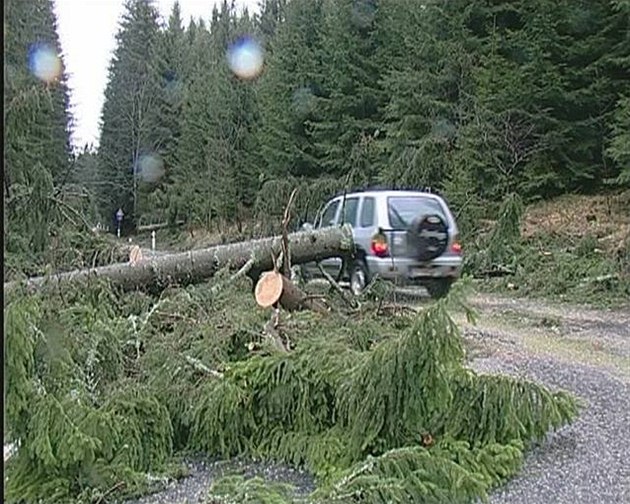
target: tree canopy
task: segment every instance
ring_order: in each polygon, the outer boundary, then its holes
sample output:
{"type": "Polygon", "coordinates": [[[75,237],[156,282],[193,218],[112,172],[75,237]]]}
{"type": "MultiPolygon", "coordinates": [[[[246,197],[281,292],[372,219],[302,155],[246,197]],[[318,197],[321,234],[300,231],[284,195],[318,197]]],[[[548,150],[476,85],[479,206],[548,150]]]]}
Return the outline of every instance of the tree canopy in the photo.
{"type": "Polygon", "coordinates": [[[5,66],[6,153],[5,220],[15,232],[8,237],[8,250],[44,250],[49,240],[50,205],[58,188],[70,179],[87,192],[88,220],[112,226],[117,208],[122,208],[131,227],[146,221],[186,221],[193,227],[241,224],[253,218],[278,217],[293,186],[310,187],[297,195],[296,208],[313,210],[333,192],[372,185],[432,187],[445,193],[456,208],[465,205],[476,218],[515,191],[527,202],[568,192],[590,192],[610,186],[629,186],[628,83],[630,76],[629,3],[619,0],[595,0],[590,2],[429,0],[420,5],[412,0],[263,0],[257,12],[238,11],[233,2],[223,0],[201,20],[183,20],[178,3],[163,20],[151,0],[127,0],[116,38],[117,45],[110,64],[98,148],[78,154],[77,162],[70,162],[67,85],[62,71],[54,82],[43,82],[28,71],[27,58],[37,44],[47,44],[60,52],[49,0],[27,3],[11,1],[5,17],[8,29],[5,66]],[[236,50],[243,59],[263,56],[263,65],[244,77],[229,66],[236,50]]]}

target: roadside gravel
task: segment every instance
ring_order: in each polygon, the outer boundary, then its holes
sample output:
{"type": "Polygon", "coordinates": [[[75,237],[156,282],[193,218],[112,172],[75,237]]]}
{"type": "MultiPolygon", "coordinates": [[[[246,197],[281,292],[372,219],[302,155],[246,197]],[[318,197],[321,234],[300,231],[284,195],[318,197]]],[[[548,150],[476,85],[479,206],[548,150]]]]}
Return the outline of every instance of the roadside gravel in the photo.
{"type": "Polygon", "coordinates": [[[129,500],[124,504],[200,504],[204,502],[213,481],[224,476],[234,474],[240,474],[247,478],[260,477],[269,482],[277,482],[286,483],[296,487],[296,496],[309,493],[314,489],[314,481],[312,477],[303,471],[279,464],[274,464],[260,461],[235,459],[228,461],[209,460],[198,457],[189,459],[186,463],[189,472],[189,476],[181,480],[168,483],[163,490],[136,500],[129,500]]]}
{"type": "Polygon", "coordinates": [[[529,452],[519,475],[491,496],[490,503],[530,504],[561,503],[582,504],[615,504],[630,503],[630,465],[627,458],[630,453],[630,385],[604,371],[591,366],[561,362],[551,357],[542,357],[513,352],[498,351],[493,356],[474,360],[472,365],[474,369],[485,372],[498,372],[531,379],[555,389],[561,388],[573,392],[585,403],[579,418],[572,424],[552,434],[542,443],[529,452]]]}
{"type": "Polygon", "coordinates": [[[579,418],[572,424],[554,433],[528,453],[522,470],[516,477],[491,495],[491,504],[626,504],[630,503],[630,352],[630,310],[604,311],[572,307],[552,306],[540,301],[506,299],[489,296],[476,296],[474,303],[481,314],[476,327],[465,326],[464,337],[472,351],[471,367],[480,372],[501,373],[533,380],[554,389],[563,389],[574,393],[583,403],[579,418]]]}

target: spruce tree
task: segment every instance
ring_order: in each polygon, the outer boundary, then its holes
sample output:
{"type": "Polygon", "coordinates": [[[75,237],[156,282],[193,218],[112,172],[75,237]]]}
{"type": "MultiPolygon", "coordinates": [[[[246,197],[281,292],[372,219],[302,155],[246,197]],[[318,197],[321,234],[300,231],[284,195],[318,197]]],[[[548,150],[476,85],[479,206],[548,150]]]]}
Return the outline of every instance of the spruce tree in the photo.
{"type": "Polygon", "coordinates": [[[171,211],[182,216],[191,224],[208,226],[214,213],[212,203],[212,188],[208,172],[207,159],[211,154],[208,149],[207,124],[212,105],[207,89],[212,76],[212,69],[207,60],[210,49],[210,36],[203,22],[191,23],[187,31],[190,42],[189,57],[189,81],[183,108],[183,122],[181,126],[181,135],[177,152],[178,166],[173,172],[173,179],[168,189],[171,211]]]}
{"type": "Polygon", "coordinates": [[[189,88],[184,106],[184,118],[178,159],[179,164],[171,192],[178,194],[177,211],[189,221],[208,228],[218,221],[241,222],[248,208],[252,205],[258,184],[257,147],[254,131],[257,121],[257,113],[254,82],[240,79],[232,73],[228,65],[227,51],[240,38],[255,32],[254,24],[246,12],[239,18],[233,5],[224,1],[221,8],[213,10],[209,30],[202,25],[196,26],[192,52],[194,58],[189,88]]]}
{"type": "Polygon", "coordinates": [[[466,13],[466,2],[458,1],[444,3],[430,2],[419,8],[414,0],[396,1],[382,0],[381,7],[384,11],[381,30],[387,36],[382,50],[389,65],[382,84],[388,101],[385,105],[385,138],[381,141],[389,157],[388,165],[379,176],[384,183],[395,186],[428,186],[440,188],[449,172],[460,120],[460,108],[464,98],[472,93],[470,81],[472,62],[465,45],[466,38],[463,23],[466,13]]]}
{"type": "Polygon", "coordinates": [[[381,67],[377,58],[377,31],[379,4],[378,0],[365,0],[358,2],[351,0],[325,1],[325,18],[322,41],[323,96],[319,98],[316,117],[309,122],[314,131],[318,160],[323,172],[338,177],[346,177],[354,173],[354,179],[366,182],[373,178],[376,167],[375,140],[380,135],[381,123],[380,117],[382,96],[379,82],[381,67]]]}
{"type": "Polygon", "coordinates": [[[29,2],[11,0],[5,4],[5,53],[4,72],[5,146],[4,200],[5,220],[5,249],[8,263],[22,265],[40,261],[51,242],[51,235],[56,233],[63,220],[58,210],[62,197],[60,193],[69,176],[69,134],[68,91],[51,0],[36,0],[29,2]]]}
{"type": "Polygon", "coordinates": [[[72,178],[72,182],[82,189],[84,199],[82,207],[86,210],[85,218],[94,224],[99,223],[103,226],[106,226],[110,223],[101,221],[100,209],[103,205],[101,199],[103,195],[102,187],[100,183],[99,160],[97,152],[95,148],[91,146],[85,145],[82,150],[76,153],[73,161],[72,178]]]}
{"type": "Polygon", "coordinates": [[[162,163],[163,175],[147,185],[146,189],[149,194],[143,213],[153,213],[156,219],[174,222],[177,216],[175,211],[176,205],[171,204],[171,187],[179,164],[177,154],[182,129],[184,105],[189,79],[188,57],[189,45],[182,23],[179,2],[175,2],[166,26],[158,35],[155,48],[153,66],[157,81],[157,106],[156,120],[159,142],[157,152],[162,163]]]}
{"type": "Polygon", "coordinates": [[[261,123],[259,131],[259,139],[265,179],[285,178],[287,175],[317,177],[321,174],[321,167],[316,156],[312,129],[309,122],[316,117],[317,99],[323,95],[323,81],[321,57],[324,12],[322,0],[292,0],[286,7],[286,20],[278,25],[267,62],[265,73],[260,83],[259,97],[261,110],[261,123]]]}
{"type": "Polygon", "coordinates": [[[612,137],[608,147],[607,152],[619,169],[619,174],[614,181],[615,183],[626,187],[630,187],[630,97],[624,97],[619,102],[614,118],[615,119],[612,126],[612,137]]]}
{"type": "Polygon", "coordinates": [[[274,41],[278,26],[285,21],[285,13],[287,4],[287,0],[263,0],[260,4],[260,13],[257,18],[258,28],[267,50],[268,51],[272,50],[273,42],[274,41]]]}
{"type": "Polygon", "coordinates": [[[534,2],[496,2],[491,5],[477,5],[466,20],[466,27],[477,44],[473,51],[478,63],[474,72],[475,91],[472,108],[466,117],[467,137],[472,143],[471,151],[493,153],[479,172],[485,187],[498,187],[501,194],[516,189],[531,197],[547,197],[568,190],[583,190],[598,184],[609,176],[602,155],[607,125],[611,119],[611,107],[617,100],[625,76],[618,63],[624,52],[623,38],[627,39],[627,22],[612,7],[609,1],[585,2],[553,2],[538,0],[534,2]]]}
{"type": "Polygon", "coordinates": [[[117,47],[110,65],[102,116],[102,127],[99,152],[101,175],[106,186],[106,203],[102,211],[105,216],[112,217],[119,207],[123,209],[129,222],[135,222],[138,218],[141,163],[143,156],[158,156],[157,150],[161,140],[157,120],[159,109],[159,83],[154,70],[154,56],[158,35],[158,13],[150,0],[127,0],[120,29],[117,35],[117,47]]]}
{"type": "MultiPolygon", "coordinates": [[[[606,152],[613,160],[618,171],[613,172],[617,175],[615,182],[626,187],[630,186],[630,97],[626,89],[621,89],[619,101],[609,124],[611,131],[610,139],[606,152]]],[[[621,32],[610,61],[618,70],[620,75],[628,75],[630,71],[630,0],[614,0],[612,4],[616,23],[621,28],[626,27],[621,32]]]]}

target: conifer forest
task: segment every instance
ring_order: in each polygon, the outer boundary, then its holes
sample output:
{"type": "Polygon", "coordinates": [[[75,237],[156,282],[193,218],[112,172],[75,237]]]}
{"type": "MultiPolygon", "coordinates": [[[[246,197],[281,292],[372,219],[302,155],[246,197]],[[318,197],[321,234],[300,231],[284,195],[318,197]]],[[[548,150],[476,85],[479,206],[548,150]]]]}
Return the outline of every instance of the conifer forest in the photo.
{"type": "Polygon", "coordinates": [[[4,15],[4,383],[5,503],[106,504],[138,498],[183,475],[182,460],[200,455],[219,460],[256,459],[305,470],[315,482],[307,490],[232,473],[214,480],[201,502],[302,503],[471,503],[485,500],[521,471],[527,453],[554,431],[577,421],[585,405],[573,393],[510,374],[484,373],[470,367],[462,326],[477,317],[468,299],[476,290],[616,307],[630,300],[630,0],[261,0],[256,12],[239,9],[229,0],[209,4],[205,19],[184,19],[178,4],[164,17],[152,0],[126,0],[109,66],[98,145],[73,146],[69,90],[52,0],[7,0],[4,15]],[[145,227],[157,224],[164,248],[180,251],[195,247],[193,237],[208,236],[220,243],[246,241],[298,230],[333,195],[372,187],[427,188],[444,196],[456,216],[465,253],[464,276],[446,297],[413,307],[392,301],[392,285],[376,280],[356,300],[331,283],[321,294],[326,310],[270,310],[256,305],[249,276],[223,266],[202,282],[123,290],[102,277],[57,288],[44,281],[36,292],[15,286],[27,278],[129,262],[129,241],[145,246],[145,227]],[[590,227],[600,214],[580,215],[576,233],[569,225],[552,228],[555,202],[595,198],[612,224],[590,227]],[[120,238],[116,236],[116,210],[124,211],[120,238]],[[15,449],[7,461],[7,444],[15,449]]]}

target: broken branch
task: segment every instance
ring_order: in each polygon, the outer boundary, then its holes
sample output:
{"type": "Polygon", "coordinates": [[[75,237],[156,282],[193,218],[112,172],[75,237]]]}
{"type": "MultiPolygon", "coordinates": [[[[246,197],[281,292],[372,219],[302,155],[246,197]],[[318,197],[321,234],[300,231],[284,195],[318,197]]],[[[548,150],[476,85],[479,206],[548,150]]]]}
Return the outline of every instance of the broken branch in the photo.
{"type": "Polygon", "coordinates": [[[218,378],[223,378],[223,373],[210,368],[204,364],[199,360],[193,357],[186,355],[185,360],[196,370],[212,376],[218,378]]]}
{"type": "Polygon", "coordinates": [[[336,291],[340,294],[343,301],[353,309],[357,308],[357,304],[355,300],[349,299],[346,292],[332,276],[318,263],[317,265],[320,272],[324,277],[336,291]]]}
{"type": "Polygon", "coordinates": [[[290,221],[290,209],[298,190],[296,187],[292,192],[284,212],[282,224],[282,270],[283,275],[288,276],[290,275],[291,263],[290,251],[288,239],[288,225],[290,221]]]}

